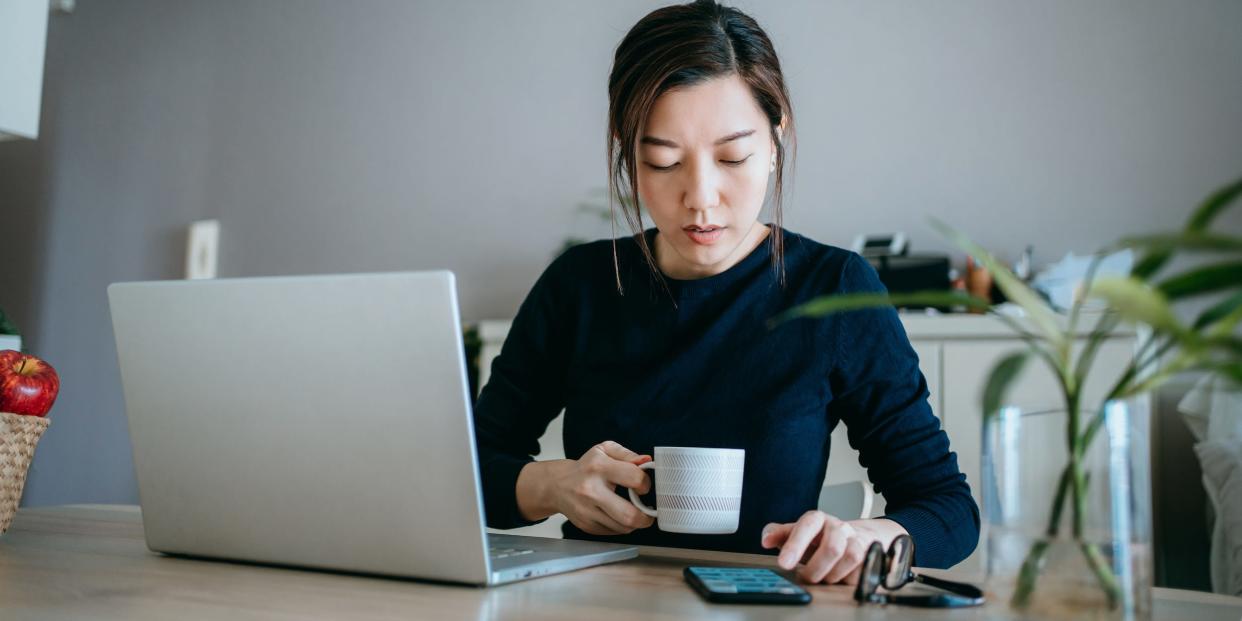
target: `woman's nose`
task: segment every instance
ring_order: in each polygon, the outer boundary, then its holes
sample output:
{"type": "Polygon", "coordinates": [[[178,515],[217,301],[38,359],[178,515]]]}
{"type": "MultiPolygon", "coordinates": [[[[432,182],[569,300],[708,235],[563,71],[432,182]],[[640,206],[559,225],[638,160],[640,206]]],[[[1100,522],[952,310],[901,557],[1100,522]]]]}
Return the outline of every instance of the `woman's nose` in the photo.
{"type": "Polygon", "coordinates": [[[696,164],[689,172],[688,185],[685,189],[684,204],[689,210],[709,210],[719,205],[719,189],[720,181],[718,172],[711,164],[696,164]]]}

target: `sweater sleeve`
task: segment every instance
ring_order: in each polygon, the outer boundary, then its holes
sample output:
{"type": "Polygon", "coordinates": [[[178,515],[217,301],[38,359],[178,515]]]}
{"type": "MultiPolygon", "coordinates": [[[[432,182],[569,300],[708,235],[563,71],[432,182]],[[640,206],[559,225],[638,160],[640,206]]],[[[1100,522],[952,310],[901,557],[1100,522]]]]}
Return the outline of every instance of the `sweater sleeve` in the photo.
{"type": "Polygon", "coordinates": [[[474,422],[486,520],[489,526],[496,528],[512,528],[536,523],[521,517],[516,498],[516,482],[521,469],[541,451],[538,442],[549,424],[564,407],[564,390],[567,362],[562,282],[571,250],[552,263],[539,278],[519,308],[499,354],[492,362],[490,379],[482,389],[474,409],[474,422]]]}
{"type": "MultiPolygon", "coordinates": [[[[829,377],[834,396],[829,412],[847,424],[847,436],[875,488],[886,499],[887,517],[905,528],[915,542],[915,564],[922,567],[947,568],[966,558],[979,542],[980,514],[945,432],[928,404],[929,389],[918,365],[918,360],[894,308],[887,307],[846,313],[837,317],[835,357],[839,361],[829,377]]],[[[860,257],[852,254],[844,265],[839,291],[844,293],[885,291],[873,268],[860,257]]]]}

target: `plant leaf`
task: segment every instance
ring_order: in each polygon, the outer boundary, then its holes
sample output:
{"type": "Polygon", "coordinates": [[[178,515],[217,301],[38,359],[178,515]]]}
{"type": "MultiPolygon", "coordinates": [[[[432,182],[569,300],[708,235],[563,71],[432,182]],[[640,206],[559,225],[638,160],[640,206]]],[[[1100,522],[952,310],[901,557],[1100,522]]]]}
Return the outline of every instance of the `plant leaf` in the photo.
{"type": "Polygon", "coordinates": [[[1157,329],[1180,335],[1187,331],[1179,323],[1163,294],[1134,277],[1097,279],[1090,291],[1090,295],[1104,299],[1114,309],[1124,317],[1147,324],[1157,329]]]}
{"type": "Polygon", "coordinates": [[[1119,321],[1117,313],[1109,313],[1097,319],[1097,325],[1088,335],[1086,344],[1079,355],[1074,369],[1075,385],[1080,387],[1086,382],[1086,377],[1092,366],[1100,348],[1108,338],[1119,321]]]}
{"type": "Polygon", "coordinates": [[[1000,262],[984,249],[959,231],[933,218],[932,225],[938,232],[979,261],[991,274],[996,284],[1008,299],[1021,306],[1035,325],[1058,350],[1067,338],[1058,325],[1054,311],[1044,300],[1000,262]]]}
{"type": "Polygon", "coordinates": [[[1203,342],[1210,347],[1213,347],[1230,354],[1234,357],[1242,361],[1242,337],[1226,335],[1208,338],[1203,342]]]}
{"type": "Polygon", "coordinates": [[[1242,321],[1242,306],[1233,309],[1222,317],[1202,333],[1209,337],[1223,337],[1231,334],[1242,321]]]}
{"type": "MultiPolygon", "coordinates": [[[[1185,227],[1185,232],[1192,233],[1204,231],[1210,223],[1242,193],[1242,177],[1215,191],[1205,199],[1190,217],[1185,227]]],[[[1137,262],[1131,271],[1131,275],[1140,279],[1147,279],[1165,265],[1172,256],[1172,250],[1155,250],[1150,252],[1137,262]]]]}
{"type": "Polygon", "coordinates": [[[1215,323],[1236,312],[1242,308],[1242,290],[1201,313],[1192,326],[1194,330],[1199,331],[1211,324],[1215,323]]]}
{"type": "Polygon", "coordinates": [[[1192,215],[1187,225],[1187,231],[1200,231],[1205,230],[1217,216],[1233,203],[1242,193],[1242,177],[1213,192],[1192,215]]]}
{"type": "Polygon", "coordinates": [[[1197,295],[1211,293],[1242,286],[1242,261],[1233,261],[1192,269],[1162,281],[1157,286],[1161,293],[1170,300],[1176,300],[1197,295]]]}
{"type": "Polygon", "coordinates": [[[1131,271],[1131,276],[1140,279],[1146,279],[1150,277],[1160,269],[1171,257],[1173,253],[1169,250],[1153,251],[1141,258],[1134,266],[1131,271]]]}
{"type": "Polygon", "coordinates": [[[1239,387],[1242,387],[1242,362],[1231,362],[1222,364],[1208,365],[1202,367],[1202,370],[1215,374],[1230,380],[1239,387]]]}
{"type": "Polygon", "coordinates": [[[20,330],[10,321],[2,310],[0,310],[0,335],[18,335],[20,330]]]}
{"type": "Polygon", "coordinates": [[[938,290],[894,294],[878,293],[858,293],[820,296],[792,308],[774,317],[769,323],[769,327],[798,317],[817,317],[837,313],[872,308],[902,305],[947,307],[960,306],[981,310],[988,310],[991,306],[986,300],[963,293],[938,290]]]}
{"type": "Polygon", "coordinates": [[[1233,364],[1229,365],[1223,365],[1220,370],[1221,373],[1232,380],[1238,385],[1242,386],[1242,364],[1233,364]]]}
{"type": "Polygon", "coordinates": [[[985,418],[995,416],[1003,405],[1009,386],[1018,376],[1032,352],[1028,350],[1022,350],[1008,355],[1002,359],[992,368],[982,394],[982,405],[985,418]]]}

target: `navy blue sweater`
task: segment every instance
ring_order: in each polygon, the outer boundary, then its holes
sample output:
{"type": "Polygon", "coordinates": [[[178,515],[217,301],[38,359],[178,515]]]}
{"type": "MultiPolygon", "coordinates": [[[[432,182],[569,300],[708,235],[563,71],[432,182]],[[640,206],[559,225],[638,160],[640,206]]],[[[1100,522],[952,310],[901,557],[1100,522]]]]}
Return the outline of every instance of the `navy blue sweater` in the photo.
{"type": "MultiPolygon", "coordinates": [[[[817,504],[829,455],[831,431],[842,421],[875,489],[886,499],[887,515],[913,535],[918,566],[949,567],[972,553],[979,536],[979,512],[947,439],[927,401],[929,391],[902,325],[892,307],[790,321],[769,330],[766,321],[786,309],[822,294],[883,291],[874,270],[859,255],[785,231],[786,283],[782,288],[772,267],[770,243],[765,242],[726,272],[696,280],[666,280],[668,291],[653,277],[632,237],[616,240],[624,294],[617,293],[611,239],[568,249],[546,269],[523,302],[474,410],[487,522],[497,528],[527,525],[517,509],[515,487],[519,471],[539,453],[538,439],[563,407],[565,454],[574,459],[599,442],[611,439],[640,454],[651,454],[656,445],[742,448],[747,450],[739,528],[734,535],[669,534],[653,527],[614,537],[593,537],[566,523],[565,537],[654,545],[762,553],[760,531],[768,522],[792,522],[817,504]]],[[[656,229],[644,232],[650,242],[656,229]]]]}

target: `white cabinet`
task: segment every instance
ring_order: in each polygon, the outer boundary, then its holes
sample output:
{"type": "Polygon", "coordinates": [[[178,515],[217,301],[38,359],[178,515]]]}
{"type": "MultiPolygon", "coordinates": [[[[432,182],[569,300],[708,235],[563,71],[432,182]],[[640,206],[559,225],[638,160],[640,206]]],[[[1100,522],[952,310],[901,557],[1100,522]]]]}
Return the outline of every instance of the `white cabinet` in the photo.
{"type": "MultiPolygon", "coordinates": [[[[930,316],[919,314],[902,314],[902,319],[928,385],[932,410],[939,417],[977,501],[979,497],[982,415],[980,395],[988,373],[998,359],[1025,346],[1001,321],[989,316],[963,315],[930,316]]],[[[1112,333],[1098,354],[1096,365],[1085,391],[1085,403],[1099,400],[1125,366],[1134,349],[1135,337],[1131,330],[1112,333]]],[[[1056,380],[1040,361],[1032,360],[1012,388],[1010,403],[1026,408],[1060,408],[1056,380]]],[[[844,425],[839,425],[832,435],[832,448],[825,475],[825,486],[867,480],[865,470],[859,465],[857,453],[849,446],[844,425]]],[[[492,358],[499,352],[510,322],[496,321],[479,324],[483,347],[480,357],[480,386],[486,383],[492,358]]],[[[543,452],[539,459],[564,458],[561,442],[561,419],[558,415],[539,442],[543,452]]],[[[560,516],[537,526],[510,532],[559,537],[560,516]]],[[[1058,467],[1056,448],[1063,446],[1063,430],[1050,430],[1049,469],[1058,467]]],[[[978,551],[962,564],[963,569],[982,569],[982,541],[978,551]]],[[[884,513],[884,500],[877,496],[870,515],[877,516],[884,513]]],[[[1090,327],[1094,321],[1083,321],[1083,325],[1090,327]]]]}

